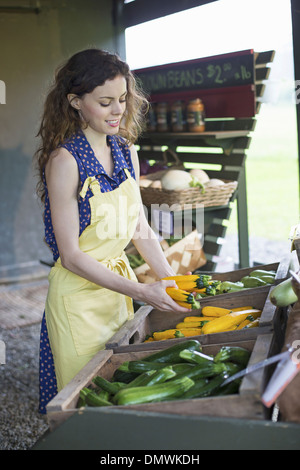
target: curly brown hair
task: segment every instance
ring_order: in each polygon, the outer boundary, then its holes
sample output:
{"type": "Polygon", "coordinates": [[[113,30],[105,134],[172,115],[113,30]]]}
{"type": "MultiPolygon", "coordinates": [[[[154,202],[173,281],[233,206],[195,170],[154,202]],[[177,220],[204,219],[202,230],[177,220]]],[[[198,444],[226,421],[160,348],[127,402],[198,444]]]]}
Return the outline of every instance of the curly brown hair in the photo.
{"type": "Polygon", "coordinates": [[[145,119],[149,104],[147,99],[126,62],[122,61],[117,54],[95,48],[91,48],[76,53],[56,70],[53,84],[46,98],[40,126],[37,136],[41,138],[41,144],[34,155],[34,159],[38,172],[37,193],[43,203],[45,195],[45,190],[43,182],[43,173],[50,154],[69,138],[83,128],[83,122],[77,111],[72,106],[67,98],[68,94],[74,94],[80,97],[93,91],[96,87],[104,84],[106,80],[110,80],[120,75],[125,77],[127,84],[126,108],[119,135],[125,139],[128,144],[134,144],[141,133],[144,129],[145,119]]]}

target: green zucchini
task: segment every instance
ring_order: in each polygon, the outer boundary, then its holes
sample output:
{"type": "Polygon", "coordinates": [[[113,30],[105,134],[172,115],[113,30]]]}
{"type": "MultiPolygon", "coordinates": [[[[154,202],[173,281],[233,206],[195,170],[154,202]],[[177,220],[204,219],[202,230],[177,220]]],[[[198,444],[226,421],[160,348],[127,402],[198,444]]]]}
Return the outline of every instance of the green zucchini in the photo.
{"type": "Polygon", "coordinates": [[[181,362],[183,363],[177,363],[172,365],[172,368],[176,374],[180,374],[183,372],[187,372],[191,370],[195,367],[195,364],[190,363],[186,362],[181,362]]]}
{"type": "Polygon", "coordinates": [[[236,346],[223,346],[215,356],[214,360],[216,363],[221,362],[232,362],[236,364],[238,364],[244,367],[247,365],[250,357],[250,352],[244,348],[236,346]]]}
{"type": "Polygon", "coordinates": [[[168,380],[173,378],[177,375],[176,374],[171,367],[165,367],[165,368],[158,370],[147,379],[143,385],[150,386],[151,386],[158,383],[162,383],[168,380]]]}
{"type": "Polygon", "coordinates": [[[220,294],[239,291],[244,289],[244,285],[243,283],[239,281],[235,282],[229,281],[223,281],[220,285],[218,292],[220,294]]]}
{"type": "Polygon", "coordinates": [[[158,352],[150,354],[150,355],[143,358],[143,361],[148,361],[170,363],[175,363],[182,362],[179,354],[182,350],[186,349],[195,350],[201,352],[201,345],[199,341],[191,339],[189,340],[180,342],[168,348],[162,350],[158,352]]]}
{"type": "Polygon", "coordinates": [[[139,375],[134,379],[123,387],[124,388],[130,388],[134,387],[143,386],[147,384],[149,379],[156,371],[154,370],[149,370],[151,371],[147,371],[139,375]]]}
{"type": "Polygon", "coordinates": [[[86,393],[82,390],[80,390],[79,397],[77,404],[77,408],[84,407],[87,405],[86,402],[86,393]]]}
{"type": "Polygon", "coordinates": [[[275,277],[267,275],[261,275],[260,278],[261,279],[267,283],[268,284],[274,284],[275,282],[275,277]]]}
{"type": "Polygon", "coordinates": [[[177,378],[185,377],[189,377],[190,378],[196,382],[200,379],[205,379],[219,374],[222,373],[227,370],[227,368],[225,364],[221,363],[210,362],[206,362],[201,365],[200,364],[196,365],[193,369],[177,374],[177,378]]]}
{"type": "Polygon", "coordinates": [[[128,362],[128,370],[132,372],[141,373],[151,370],[158,370],[163,368],[167,366],[171,366],[173,364],[168,364],[160,362],[157,362],[137,360],[138,361],[132,361],[128,362]]]}
{"type": "Polygon", "coordinates": [[[214,361],[212,356],[208,356],[198,351],[193,351],[189,349],[183,349],[179,354],[180,358],[186,361],[196,364],[205,364],[210,361],[214,361]]]}
{"type": "Polygon", "coordinates": [[[101,389],[98,393],[98,391],[96,392],[99,397],[107,401],[110,401],[110,397],[111,395],[108,391],[102,390],[101,389]]]}
{"type": "Polygon", "coordinates": [[[238,379],[229,383],[223,387],[222,385],[216,390],[214,391],[214,395],[221,396],[234,394],[238,393],[240,385],[242,381],[242,379],[238,379]]]}
{"type": "Polygon", "coordinates": [[[119,382],[111,382],[102,377],[98,375],[99,376],[94,377],[92,381],[95,385],[96,385],[101,389],[113,395],[117,393],[124,384],[122,384],[119,382]]]}
{"type": "Polygon", "coordinates": [[[114,402],[118,405],[132,405],[144,403],[156,402],[165,401],[172,397],[179,397],[190,388],[195,384],[189,377],[185,377],[180,379],[159,384],[149,386],[137,387],[126,389],[122,389],[116,394],[114,398],[114,402]]]}
{"type": "Polygon", "coordinates": [[[275,271],[271,270],[269,271],[267,270],[258,269],[251,271],[249,274],[249,276],[259,277],[264,276],[269,276],[274,278],[276,274],[275,271]]]}
{"type": "Polygon", "coordinates": [[[253,276],[246,276],[241,279],[241,281],[245,288],[249,288],[258,287],[262,286],[267,285],[267,281],[266,283],[262,278],[253,276]]]}
{"type": "Polygon", "coordinates": [[[89,389],[85,386],[81,391],[80,395],[85,399],[87,405],[95,407],[106,406],[112,406],[113,404],[109,401],[102,398],[93,391],[89,389]]]}
{"type": "Polygon", "coordinates": [[[187,399],[200,398],[212,395],[213,394],[215,390],[217,390],[224,381],[225,380],[225,376],[223,374],[219,374],[203,384],[203,381],[196,381],[194,385],[188,390],[180,396],[180,399],[187,399]]]}
{"type": "Polygon", "coordinates": [[[129,361],[125,361],[115,370],[112,379],[113,382],[119,382],[128,383],[138,376],[138,373],[136,373],[131,371],[130,372],[128,367],[129,361]]]}

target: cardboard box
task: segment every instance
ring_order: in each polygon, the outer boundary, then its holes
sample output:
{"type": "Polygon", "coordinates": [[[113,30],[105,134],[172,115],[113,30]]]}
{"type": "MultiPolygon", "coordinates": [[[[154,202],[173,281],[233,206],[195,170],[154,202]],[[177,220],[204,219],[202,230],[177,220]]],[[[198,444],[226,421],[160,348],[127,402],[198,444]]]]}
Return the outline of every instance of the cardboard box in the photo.
{"type": "MultiPolygon", "coordinates": [[[[177,242],[169,246],[165,239],[161,243],[165,255],[170,265],[176,274],[185,274],[189,271],[195,271],[206,264],[206,259],[201,244],[198,232],[195,230],[185,237],[177,242]]],[[[155,274],[145,262],[144,264],[134,269],[134,271],[139,281],[145,283],[151,283],[159,280],[155,274]]],[[[126,254],[137,254],[137,251],[134,246],[130,246],[126,251],[126,254]]]]}

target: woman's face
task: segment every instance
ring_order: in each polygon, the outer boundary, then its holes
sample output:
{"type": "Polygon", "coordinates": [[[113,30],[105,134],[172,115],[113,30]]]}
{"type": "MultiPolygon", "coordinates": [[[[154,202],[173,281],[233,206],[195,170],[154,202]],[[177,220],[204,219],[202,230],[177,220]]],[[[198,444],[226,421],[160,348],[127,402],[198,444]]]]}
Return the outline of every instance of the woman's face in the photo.
{"type": "Polygon", "coordinates": [[[75,98],[72,105],[78,109],[81,115],[84,120],[92,130],[100,134],[112,135],[118,133],[121,120],[126,108],[126,103],[127,85],[125,77],[120,75],[111,80],[107,80],[102,86],[98,86],[90,93],[86,94],[81,98],[75,98]]]}

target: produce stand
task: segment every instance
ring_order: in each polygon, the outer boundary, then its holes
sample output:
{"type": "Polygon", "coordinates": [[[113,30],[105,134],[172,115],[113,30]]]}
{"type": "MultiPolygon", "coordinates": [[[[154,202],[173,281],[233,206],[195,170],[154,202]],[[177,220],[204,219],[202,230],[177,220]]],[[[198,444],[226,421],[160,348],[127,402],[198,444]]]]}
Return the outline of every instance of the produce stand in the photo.
{"type": "MultiPolygon", "coordinates": [[[[261,400],[261,396],[274,370],[274,365],[263,368],[243,377],[238,392],[233,394],[181,400],[177,399],[158,402],[98,407],[78,407],[80,390],[91,385],[94,377],[98,375],[110,381],[116,369],[126,361],[143,359],[152,352],[163,351],[172,344],[182,345],[186,338],[144,343],[147,334],[157,328],[164,329],[174,325],[174,316],[145,305],[137,310],[133,319],[127,322],[107,344],[106,349],[98,352],[92,359],[47,406],[50,431],[35,445],[33,450],[92,450],[103,451],[100,455],[106,455],[111,451],[122,451],[124,457],[132,451],[141,451],[141,455],[153,450],[174,451],[177,456],[184,450],[257,450],[261,449],[284,450],[300,449],[300,423],[277,421],[277,407],[266,408],[261,400]]],[[[249,132],[254,129],[255,119],[238,116],[233,120],[212,120],[213,130],[208,129],[202,135],[149,134],[142,138],[140,156],[155,159],[156,146],[166,145],[176,150],[177,146],[195,146],[196,142],[207,148],[207,153],[181,153],[182,162],[212,162],[221,164],[221,178],[238,181],[238,189],[231,201],[238,197],[239,238],[240,246],[240,269],[227,273],[215,273],[214,257],[219,251],[218,238],[225,235],[224,219],[228,219],[232,206],[208,208],[205,212],[204,249],[208,262],[203,268],[218,279],[237,281],[250,272],[248,256],[247,218],[245,174],[245,150],[250,143],[249,132]],[[218,156],[208,153],[217,142],[224,152],[218,156]]],[[[270,301],[270,293],[278,284],[289,276],[291,259],[287,258],[280,262],[259,266],[263,269],[276,270],[275,284],[201,299],[201,307],[208,305],[231,308],[249,304],[262,311],[260,326],[252,329],[194,336],[201,343],[203,354],[214,355],[225,345],[242,347],[250,352],[249,366],[270,357],[281,351],[285,342],[285,334],[288,315],[294,307],[287,308],[275,307],[270,301]]],[[[262,96],[263,90],[262,80],[268,76],[268,70],[265,66],[273,57],[273,51],[255,55],[256,85],[256,96],[262,96]]],[[[177,315],[176,322],[184,319],[185,314],[177,315]]],[[[143,463],[143,457],[139,457],[138,463],[143,463]]],[[[160,160],[161,148],[156,155],[160,160]]]]}
{"type": "MultiPolygon", "coordinates": [[[[156,351],[171,346],[169,341],[159,341],[154,346],[153,343],[119,345],[114,348],[100,351],[60,393],[48,404],[48,418],[51,429],[36,444],[32,450],[98,450],[104,456],[111,451],[111,456],[117,451],[122,451],[123,456],[129,455],[131,450],[142,452],[136,454],[140,464],[146,451],[163,450],[170,454],[179,455],[185,450],[223,449],[232,450],[257,450],[262,449],[291,450],[300,448],[300,423],[277,421],[276,408],[266,408],[261,401],[261,394],[275,366],[270,366],[244,377],[238,394],[219,397],[209,397],[190,400],[178,400],[167,402],[142,404],[138,405],[76,408],[81,387],[89,384],[100,371],[102,376],[109,379],[115,369],[124,359],[145,357],[152,350],[156,351]]],[[[225,332],[216,341],[217,334],[202,343],[203,353],[213,354],[223,345],[242,345],[251,352],[250,364],[279,353],[284,343],[286,317],[295,307],[280,309],[273,307],[272,319],[276,315],[277,320],[274,324],[268,322],[262,327],[252,329],[251,333],[242,337],[239,333],[234,336],[235,331],[225,332]]],[[[274,286],[266,288],[248,289],[264,308],[269,305],[269,293],[274,286]]],[[[240,293],[222,295],[223,299],[227,298],[228,305],[236,303],[240,293]]],[[[283,264],[277,263],[277,273],[284,266],[285,275],[279,281],[287,276],[290,257],[283,264]]]]}

